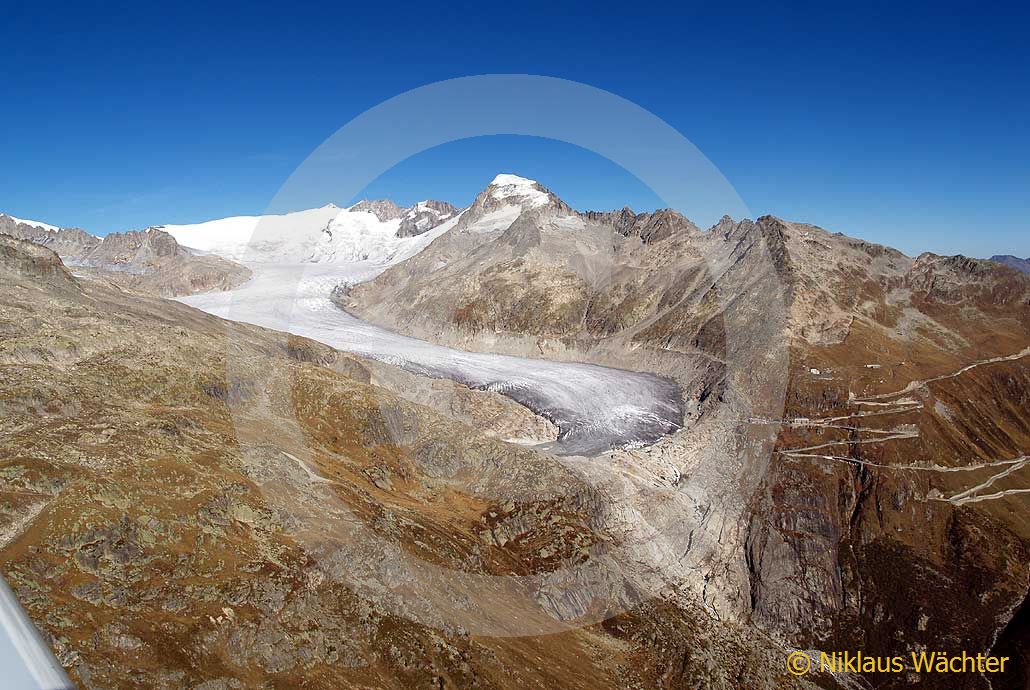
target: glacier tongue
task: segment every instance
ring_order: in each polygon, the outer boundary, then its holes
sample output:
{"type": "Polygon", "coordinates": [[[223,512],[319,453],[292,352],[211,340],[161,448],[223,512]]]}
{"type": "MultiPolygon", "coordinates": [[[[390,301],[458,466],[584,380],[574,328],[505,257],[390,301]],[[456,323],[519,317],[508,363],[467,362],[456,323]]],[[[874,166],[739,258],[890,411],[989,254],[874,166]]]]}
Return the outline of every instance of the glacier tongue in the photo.
{"type": "Polygon", "coordinates": [[[678,429],[683,414],[677,384],[658,376],[580,363],[556,362],[487,353],[466,352],[433,344],[371,325],[337,308],[329,296],[336,285],[369,281],[386,267],[368,261],[352,263],[298,264],[252,263],[253,280],[235,291],[187,296],[180,301],[219,316],[308,337],[345,351],[398,366],[420,375],[454,380],[473,388],[499,392],[554,422],[560,429],[559,439],[543,448],[561,455],[596,455],[616,446],[649,444],[678,429]]]}

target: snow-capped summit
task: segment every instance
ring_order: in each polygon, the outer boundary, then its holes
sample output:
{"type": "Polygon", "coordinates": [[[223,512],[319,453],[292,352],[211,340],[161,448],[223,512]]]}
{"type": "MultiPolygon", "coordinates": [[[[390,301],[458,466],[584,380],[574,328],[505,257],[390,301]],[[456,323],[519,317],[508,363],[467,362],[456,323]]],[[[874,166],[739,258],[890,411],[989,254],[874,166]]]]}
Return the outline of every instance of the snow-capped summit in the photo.
{"type": "MultiPolygon", "coordinates": [[[[40,228],[50,231],[57,231],[61,229],[57,226],[34,220],[23,219],[8,215],[7,217],[17,223],[40,228]]],[[[7,215],[5,214],[0,214],[1,215],[7,215]]]]}
{"type": "Polygon", "coordinates": [[[523,205],[533,207],[542,206],[548,203],[550,195],[538,182],[512,174],[501,173],[495,177],[488,187],[493,199],[516,199],[522,201],[523,205]]]}
{"type": "Polygon", "coordinates": [[[506,186],[529,186],[538,185],[537,181],[533,180],[513,174],[507,173],[498,173],[489,185],[493,187],[506,186]]]}
{"type": "Polygon", "coordinates": [[[320,208],[279,215],[253,216],[236,216],[192,224],[173,224],[156,226],[172,235],[182,245],[193,249],[218,255],[235,261],[246,260],[311,260],[313,251],[319,244],[322,232],[341,211],[334,206],[328,205],[320,208]]]}
{"type": "Polygon", "coordinates": [[[485,189],[479,193],[473,203],[463,215],[462,220],[457,226],[458,230],[476,233],[488,233],[506,230],[523,213],[549,208],[561,211],[569,211],[568,206],[556,196],[536,181],[509,173],[503,173],[497,175],[485,189]]]}

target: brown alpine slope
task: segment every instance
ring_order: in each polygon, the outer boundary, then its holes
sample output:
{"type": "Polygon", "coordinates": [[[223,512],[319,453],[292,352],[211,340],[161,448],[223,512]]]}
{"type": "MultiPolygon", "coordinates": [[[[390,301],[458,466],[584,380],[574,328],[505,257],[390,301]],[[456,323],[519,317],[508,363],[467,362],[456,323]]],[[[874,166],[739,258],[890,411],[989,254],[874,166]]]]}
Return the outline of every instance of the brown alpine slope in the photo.
{"type": "MultiPolygon", "coordinates": [[[[396,567],[406,558],[468,574],[546,576],[594,551],[617,548],[623,538],[610,496],[578,479],[572,469],[540,453],[487,438],[476,429],[371,384],[365,364],[311,341],[227,322],[170,301],[127,293],[105,281],[74,278],[50,249],[0,235],[0,570],[81,688],[584,688],[792,688],[782,665],[785,649],[746,625],[716,618],[689,595],[647,599],[605,622],[545,636],[495,637],[472,634],[446,617],[447,611],[495,617],[496,625],[510,625],[502,598],[483,611],[431,589],[412,589],[396,567]]],[[[527,592],[538,603],[560,610],[577,606],[557,590],[527,592]]],[[[628,582],[645,575],[629,561],[619,561],[628,582]]]]}
{"type": "MultiPolygon", "coordinates": [[[[925,649],[970,653],[1019,648],[1030,634],[1026,611],[1030,571],[1030,277],[994,262],[926,254],[913,259],[895,250],[769,216],[738,222],[725,218],[706,232],[673,211],[578,213],[534,182],[535,195],[508,195],[494,184],[479,195],[458,226],[418,255],[353,290],[340,306],[395,330],[460,347],[586,361],[666,374],[680,381],[690,404],[684,430],[650,448],[611,454],[611,461],[668,487],[668,507],[641,507],[651,524],[679,524],[686,533],[672,561],[685,567],[684,581],[724,619],[753,625],[798,648],[890,655],[925,649]],[[768,462],[755,462],[754,447],[769,434],[773,444],[768,462]]],[[[989,680],[977,674],[924,676],[908,673],[865,678],[877,687],[989,688],[989,680]]],[[[1023,687],[1021,680],[993,678],[997,686],[1023,687]]]]}

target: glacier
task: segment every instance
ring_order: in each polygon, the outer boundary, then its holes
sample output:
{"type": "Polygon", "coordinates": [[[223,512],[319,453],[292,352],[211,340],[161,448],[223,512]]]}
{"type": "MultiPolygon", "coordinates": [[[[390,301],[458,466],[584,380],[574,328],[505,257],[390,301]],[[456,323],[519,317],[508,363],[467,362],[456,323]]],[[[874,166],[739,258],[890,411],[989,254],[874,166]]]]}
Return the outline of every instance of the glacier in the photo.
{"type": "MultiPolygon", "coordinates": [[[[250,280],[235,290],[177,298],[183,303],[224,318],[304,336],[346,352],[391,364],[423,376],[451,379],[473,388],[499,392],[553,422],[559,429],[558,440],[540,447],[558,455],[594,456],[616,447],[648,445],[680,428],[684,408],[677,384],[663,377],[584,363],[562,362],[459,350],[405,336],[366,322],[340,309],[331,299],[333,289],[371,280],[386,268],[418,253],[436,238],[457,226],[461,213],[423,234],[412,237],[396,237],[397,221],[381,221],[373,214],[329,206],[280,216],[237,217],[190,226],[160,225],[185,246],[241,262],[253,272],[250,280]]],[[[512,184],[517,193],[522,191],[522,184],[512,184]]]]}

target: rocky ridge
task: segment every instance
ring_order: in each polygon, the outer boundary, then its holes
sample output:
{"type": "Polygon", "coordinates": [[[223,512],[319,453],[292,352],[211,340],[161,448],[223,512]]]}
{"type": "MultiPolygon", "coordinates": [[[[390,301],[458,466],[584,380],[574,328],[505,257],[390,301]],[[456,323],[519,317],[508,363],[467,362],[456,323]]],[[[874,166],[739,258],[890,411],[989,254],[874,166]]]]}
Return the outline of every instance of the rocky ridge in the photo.
{"type": "Polygon", "coordinates": [[[10,217],[0,213],[0,234],[27,240],[53,250],[69,265],[81,272],[95,273],[123,287],[167,297],[230,289],[246,281],[251,273],[244,267],[216,256],[199,255],[184,248],[168,233],[155,229],[110,234],[102,238],[93,236],[80,229],[48,229],[16,222],[10,217]]]}
{"type": "Polygon", "coordinates": [[[385,199],[378,200],[362,200],[347,210],[354,212],[371,212],[382,222],[399,219],[401,222],[396,232],[397,237],[413,237],[424,233],[455,215],[458,210],[450,203],[432,200],[421,201],[408,208],[399,207],[392,201],[385,199]]]}

